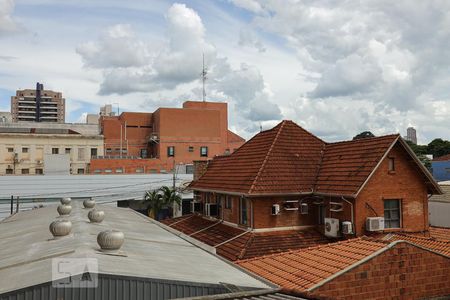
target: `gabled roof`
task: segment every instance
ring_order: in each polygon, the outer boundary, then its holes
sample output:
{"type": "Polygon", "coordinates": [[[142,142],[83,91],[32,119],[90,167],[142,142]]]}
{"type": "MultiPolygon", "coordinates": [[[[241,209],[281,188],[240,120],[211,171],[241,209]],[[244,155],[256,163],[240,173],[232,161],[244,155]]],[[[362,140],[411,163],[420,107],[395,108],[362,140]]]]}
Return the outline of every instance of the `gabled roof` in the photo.
{"type": "Polygon", "coordinates": [[[437,238],[432,232],[432,237],[427,237],[415,236],[411,234],[401,233],[396,234],[389,234],[385,236],[382,240],[387,241],[392,241],[405,240],[425,248],[429,249],[447,256],[450,256],[450,237],[447,236],[447,239],[441,238],[437,238]]]}
{"type": "Polygon", "coordinates": [[[192,189],[208,189],[255,195],[271,193],[293,193],[312,192],[319,166],[323,148],[325,143],[321,140],[291,121],[283,121],[272,129],[259,133],[229,156],[216,158],[211,161],[205,174],[197,181],[191,184],[192,189]]]}
{"type": "Polygon", "coordinates": [[[339,272],[360,261],[368,256],[385,247],[386,243],[371,241],[360,238],[356,238],[350,240],[299,250],[250,259],[236,262],[238,265],[282,287],[283,289],[297,291],[305,291],[311,288],[339,272]]]}
{"type": "MultiPolygon", "coordinates": [[[[420,272],[418,268],[422,271],[429,263],[428,261],[420,258],[424,252],[430,252],[434,255],[450,259],[449,256],[426,248],[413,242],[398,240],[389,243],[366,239],[367,238],[357,238],[340,242],[299,250],[250,259],[236,262],[238,265],[282,287],[285,291],[312,292],[323,285],[344,274],[346,274],[355,268],[388,251],[393,251],[393,254],[398,256],[400,250],[396,249],[400,243],[405,244],[417,250],[418,255],[409,263],[418,267],[413,269],[413,272],[420,272]]],[[[396,267],[396,264],[386,259],[385,263],[396,267]]],[[[348,283],[352,285],[353,276],[348,279],[348,283]]],[[[389,279],[391,273],[387,272],[385,276],[389,279]]],[[[412,253],[408,250],[404,252],[412,253]]]]}
{"type": "Polygon", "coordinates": [[[217,157],[210,162],[206,171],[201,177],[190,185],[191,189],[202,191],[210,191],[248,196],[317,194],[338,195],[356,197],[375,171],[383,159],[397,143],[410,155],[418,170],[423,176],[428,189],[433,193],[441,193],[439,187],[430,174],[417,158],[409,147],[398,134],[334,143],[327,143],[318,138],[291,121],[286,120],[269,130],[260,132],[229,156],[217,157]]]}

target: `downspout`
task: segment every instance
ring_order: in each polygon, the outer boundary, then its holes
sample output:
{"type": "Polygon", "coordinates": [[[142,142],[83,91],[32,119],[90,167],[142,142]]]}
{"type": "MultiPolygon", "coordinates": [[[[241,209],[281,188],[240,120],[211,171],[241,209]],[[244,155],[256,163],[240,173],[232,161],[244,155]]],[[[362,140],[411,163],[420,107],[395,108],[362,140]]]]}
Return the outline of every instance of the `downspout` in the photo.
{"type": "Polygon", "coordinates": [[[341,199],[349,204],[350,204],[351,208],[351,214],[352,230],[354,235],[356,235],[354,219],[354,210],[353,203],[350,201],[344,198],[344,196],[342,196],[341,199]]]}

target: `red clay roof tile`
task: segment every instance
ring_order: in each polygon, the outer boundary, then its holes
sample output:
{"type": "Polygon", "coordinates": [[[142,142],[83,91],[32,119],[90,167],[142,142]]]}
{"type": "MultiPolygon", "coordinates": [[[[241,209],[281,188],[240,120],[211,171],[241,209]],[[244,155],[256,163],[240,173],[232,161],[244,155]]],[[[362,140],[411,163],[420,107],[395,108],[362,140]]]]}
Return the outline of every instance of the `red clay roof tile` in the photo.
{"type": "Polygon", "coordinates": [[[385,243],[376,241],[372,241],[361,238],[356,238],[350,240],[304,249],[281,253],[239,261],[235,262],[240,266],[263,277],[287,290],[304,291],[321,282],[336,273],[356,263],[362,259],[385,247],[385,243]]]}
{"type": "Polygon", "coordinates": [[[388,241],[392,241],[405,240],[428,249],[432,250],[445,255],[450,256],[450,240],[438,239],[431,237],[422,237],[406,233],[397,234],[390,234],[385,236],[382,240],[388,241]]]}
{"type": "Polygon", "coordinates": [[[230,156],[217,157],[210,162],[204,175],[190,185],[191,189],[239,193],[247,195],[282,194],[292,194],[316,192],[329,194],[352,195],[356,194],[391,145],[398,139],[400,135],[393,135],[334,143],[326,143],[291,121],[283,121],[270,130],[264,131],[256,135],[230,156]]]}

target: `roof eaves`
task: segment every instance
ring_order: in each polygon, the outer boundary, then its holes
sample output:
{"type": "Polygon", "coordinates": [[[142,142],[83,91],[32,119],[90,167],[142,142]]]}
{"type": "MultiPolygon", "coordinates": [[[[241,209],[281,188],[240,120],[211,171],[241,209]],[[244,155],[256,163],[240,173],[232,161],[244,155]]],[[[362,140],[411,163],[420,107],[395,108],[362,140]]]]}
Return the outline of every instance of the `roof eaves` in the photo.
{"type": "Polygon", "coordinates": [[[397,135],[397,136],[392,142],[388,149],[385,152],[381,158],[373,169],[369,175],[360,187],[356,193],[354,197],[356,198],[359,194],[364,188],[368,182],[372,177],[383,161],[387,156],[396,143],[400,138],[400,135],[397,135]]]}
{"type": "Polygon", "coordinates": [[[439,185],[430,173],[419,160],[413,151],[405,141],[400,137],[399,141],[408,153],[419,167],[424,174],[429,180],[429,181],[433,186],[436,190],[437,194],[441,195],[444,193],[443,192],[439,185]]]}
{"type": "Polygon", "coordinates": [[[277,133],[273,140],[271,145],[269,149],[259,170],[258,171],[252,184],[250,187],[248,194],[251,194],[255,187],[256,183],[264,168],[275,144],[286,123],[286,121],[282,121],[277,133]]]}

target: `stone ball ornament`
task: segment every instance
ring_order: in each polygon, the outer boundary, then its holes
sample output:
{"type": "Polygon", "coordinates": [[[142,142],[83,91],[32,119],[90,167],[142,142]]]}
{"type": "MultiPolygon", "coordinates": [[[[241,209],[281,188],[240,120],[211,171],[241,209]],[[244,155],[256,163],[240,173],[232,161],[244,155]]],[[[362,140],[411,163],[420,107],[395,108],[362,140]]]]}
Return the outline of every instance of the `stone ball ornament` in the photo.
{"type": "Polygon", "coordinates": [[[120,231],[116,230],[107,230],[100,232],[97,236],[97,242],[99,245],[102,251],[115,251],[120,249],[124,242],[124,233],[120,231]]]}
{"type": "Polygon", "coordinates": [[[72,225],[71,221],[67,220],[55,220],[57,221],[53,221],[49,226],[49,229],[53,236],[56,238],[68,235],[70,234],[72,229],[72,225]]]}

